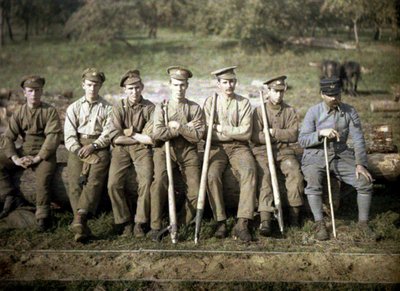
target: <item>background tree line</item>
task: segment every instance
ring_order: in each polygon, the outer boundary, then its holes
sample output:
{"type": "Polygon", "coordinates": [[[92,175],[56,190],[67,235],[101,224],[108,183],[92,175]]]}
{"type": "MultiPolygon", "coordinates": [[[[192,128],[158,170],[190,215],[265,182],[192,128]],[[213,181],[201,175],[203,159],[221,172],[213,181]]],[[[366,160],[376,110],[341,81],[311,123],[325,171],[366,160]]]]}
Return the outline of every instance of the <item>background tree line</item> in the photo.
{"type": "Polygon", "coordinates": [[[158,28],[175,28],[203,35],[218,35],[238,39],[242,45],[252,47],[266,47],[279,44],[289,36],[315,36],[318,29],[328,35],[334,30],[342,30],[346,28],[354,37],[355,42],[358,43],[358,31],[365,28],[372,29],[371,37],[379,41],[383,28],[391,28],[393,40],[399,38],[398,30],[400,19],[400,1],[394,0],[228,0],[141,0],[0,0],[0,46],[15,39],[15,30],[22,32],[24,40],[28,41],[31,35],[50,35],[62,31],[62,35],[67,38],[87,41],[106,42],[113,40],[121,40],[127,43],[126,38],[135,30],[146,30],[148,37],[156,39],[158,28]]]}

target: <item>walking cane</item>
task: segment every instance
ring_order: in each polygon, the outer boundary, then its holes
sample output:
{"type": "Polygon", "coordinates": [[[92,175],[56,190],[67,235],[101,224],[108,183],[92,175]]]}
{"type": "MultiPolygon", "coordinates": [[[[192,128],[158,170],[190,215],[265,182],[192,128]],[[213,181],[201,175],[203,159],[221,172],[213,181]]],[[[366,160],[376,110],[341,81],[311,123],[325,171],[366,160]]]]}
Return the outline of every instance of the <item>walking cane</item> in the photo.
{"type": "Polygon", "coordinates": [[[332,197],[331,186],[330,174],[329,165],[328,155],[327,144],[328,137],[325,137],[324,140],[324,151],[326,168],[326,172],[328,187],[328,191],[330,207],[332,221],[333,233],[335,239],[336,237],[336,231],[334,213],[333,201],[332,197]]]}
{"type": "Polygon", "coordinates": [[[279,226],[281,233],[283,233],[284,224],[283,219],[282,207],[281,203],[278,183],[276,171],[273,154],[269,129],[267,114],[264,104],[263,92],[260,90],[260,97],[262,113],[262,117],[264,126],[264,132],[267,152],[268,162],[268,166],[270,171],[273,193],[275,209],[275,217],[277,218],[279,226]]]}
{"type": "Polygon", "coordinates": [[[205,198],[207,182],[208,167],[209,161],[209,157],[211,145],[212,130],[214,119],[215,108],[217,96],[216,92],[212,98],[212,103],[209,121],[208,124],[207,136],[206,141],[205,150],[203,158],[202,172],[201,177],[198,198],[197,205],[195,231],[195,236],[194,240],[196,245],[198,243],[200,234],[201,222],[203,216],[204,210],[205,198]]]}
{"type": "MultiPolygon", "coordinates": [[[[172,166],[171,162],[170,143],[169,141],[166,141],[165,144],[166,161],[168,180],[168,200],[169,218],[170,224],[168,228],[170,232],[172,243],[176,244],[178,240],[177,232],[178,230],[177,224],[176,207],[175,202],[174,183],[172,166]]],[[[164,112],[165,126],[168,127],[168,101],[164,100],[164,112]]]]}

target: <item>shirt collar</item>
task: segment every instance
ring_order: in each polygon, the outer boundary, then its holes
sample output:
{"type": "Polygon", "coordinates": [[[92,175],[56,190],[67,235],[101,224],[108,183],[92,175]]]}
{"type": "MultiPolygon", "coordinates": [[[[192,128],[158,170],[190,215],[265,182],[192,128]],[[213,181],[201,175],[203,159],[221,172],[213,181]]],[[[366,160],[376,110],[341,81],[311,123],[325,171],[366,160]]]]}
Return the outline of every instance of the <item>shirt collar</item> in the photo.
{"type": "Polygon", "coordinates": [[[126,101],[127,106],[132,107],[141,106],[145,106],[144,101],[144,99],[142,95],[141,94],[141,99],[138,103],[134,104],[129,100],[129,97],[128,97],[125,99],[126,101]]]}

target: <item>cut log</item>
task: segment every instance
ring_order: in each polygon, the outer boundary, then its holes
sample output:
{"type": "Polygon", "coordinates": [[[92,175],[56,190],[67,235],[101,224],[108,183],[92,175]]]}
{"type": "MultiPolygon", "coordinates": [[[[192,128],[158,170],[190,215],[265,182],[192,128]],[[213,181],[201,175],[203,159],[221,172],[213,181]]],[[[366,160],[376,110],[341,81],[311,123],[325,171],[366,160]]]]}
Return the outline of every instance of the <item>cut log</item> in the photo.
{"type": "Polygon", "coordinates": [[[370,106],[371,112],[399,112],[400,110],[400,102],[398,102],[390,100],[380,100],[378,101],[371,101],[370,106]]]}
{"type": "Polygon", "coordinates": [[[366,125],[364,129],[367,148],[367,153],[394,153],[398,152],[397,146],[393,144],[393,133],[391,125],[376,125],[372,126],[366,125]]]}
{"type": "Polygon", "coordinates": [[[330,38],[325,38],[305,37],[289,37],[286,41],[286,43],[297,45],[300,45],[312,47],[319,47],[335,49],[356,49],[356,46],[353,44],[343,43],[338,41],[338,40],[330,38]]]}
{"type": "Polygon", "coordinates": [[[374,179],[378,180],[382,180],[394,182],[398,181],[400,174],[400,154],[398,153],[387,154],[379,153],[375,153],[367,155],[368,161],[369,169],[374,179]]]}

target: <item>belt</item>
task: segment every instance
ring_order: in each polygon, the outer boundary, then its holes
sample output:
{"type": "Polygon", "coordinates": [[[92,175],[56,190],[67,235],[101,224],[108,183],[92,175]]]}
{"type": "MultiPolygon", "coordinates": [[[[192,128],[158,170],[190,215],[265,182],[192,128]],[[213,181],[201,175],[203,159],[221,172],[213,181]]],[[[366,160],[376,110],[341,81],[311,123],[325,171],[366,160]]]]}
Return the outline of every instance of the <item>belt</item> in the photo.
{"type": "Polygon", "coordinates": [[[79,138],[88,139],[96,139],[101,135],[93,135],[79,134],[79,138]]]}

